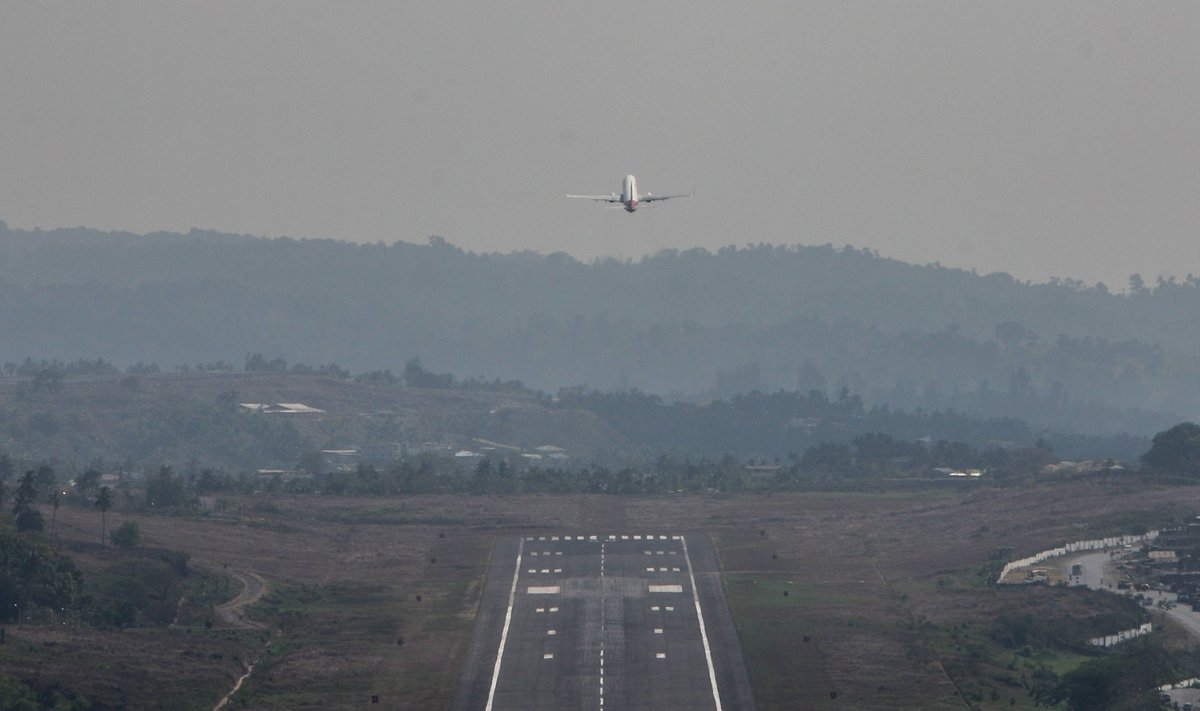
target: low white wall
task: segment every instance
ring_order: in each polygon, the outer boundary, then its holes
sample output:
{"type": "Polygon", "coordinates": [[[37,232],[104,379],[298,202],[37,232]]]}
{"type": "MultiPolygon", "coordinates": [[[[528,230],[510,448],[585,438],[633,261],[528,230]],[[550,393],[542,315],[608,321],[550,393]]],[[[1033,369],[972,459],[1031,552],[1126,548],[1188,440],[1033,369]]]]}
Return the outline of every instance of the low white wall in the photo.
{"type": "Polygon", "coordinates": [[[996,582],[1001,584],[1009,573],[1016,569],[1032,566],[1052,558],[1078,552],[1093,551],[1144,543],[1156,539],[1159,534],[1158,530],[1154,530],[1141,535],[1129,535],[1069,543],[1057,548],[1046,550],[1029,557],[1007,563],[1002,570],[996,582]]]}
{"type": "Polygon", "coordinates": [[[1177,689],[1185,689],[1200,686],[1200,678],[1196,677],[1195,677],[1158,687],[1157,690],[1161,692],[1168,692],[1177,689]]]}
{"type": "Polygon", "coordinates": [[[1148,634],[1152,631],[1152,627],[1151,623],[1147,622],[1138,627],[1120,632],[1116,634],[1090,639],[1090,643],[1095,646],[1108,647],[1144,635],[1148,634]]]}

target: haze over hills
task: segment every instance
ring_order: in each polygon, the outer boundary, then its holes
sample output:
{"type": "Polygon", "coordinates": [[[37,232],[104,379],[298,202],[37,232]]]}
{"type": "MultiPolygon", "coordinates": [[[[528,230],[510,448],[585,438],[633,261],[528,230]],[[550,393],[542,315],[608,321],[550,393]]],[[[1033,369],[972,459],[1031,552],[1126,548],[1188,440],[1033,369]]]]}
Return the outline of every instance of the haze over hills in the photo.
{"type": "Polygon", "coordinates": [[[1199,414],[1200,279],[1144,285],[1134,276],[1126,293],[1072,281],[1038,284],[931,265],[915,266],[847,247],[757,245],[717,250],[666,251],[639,261],[581,262],[564,253],[467,253],[436,237],[428,245],[273,239],[203,232],[139,235],[75,229],[20,231],[0,225],[0,362],[36,358],[104,358],[121,366],[154,361],[164,368],[221,360],[239,363],[250,352],[313,364],[335,362],[351,370],[398,369],[412,356],[434,369],[469,377],[513,379],[550,392],[573,385],[604,390],[637,388],[669,398],[704,399],[754,390],[851,391],[872,404],[1018,417],[1036,425],[1084,432],[1149,434],[1199,414]]]}

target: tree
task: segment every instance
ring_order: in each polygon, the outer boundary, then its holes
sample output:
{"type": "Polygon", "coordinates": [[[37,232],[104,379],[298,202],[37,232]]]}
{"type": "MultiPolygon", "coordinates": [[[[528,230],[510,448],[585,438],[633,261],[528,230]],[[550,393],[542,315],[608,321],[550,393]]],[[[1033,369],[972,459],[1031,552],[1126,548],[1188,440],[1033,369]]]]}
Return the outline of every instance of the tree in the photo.
{"type": "Polygon", "coordinates": [[[285,372],[287,369],[286,361],[280,358],[275,358],[269,361],[260,353],[252,353],[246,355],[244,370],[247,372],[285,372]]]}
{"type": "Polygon", "coordinates": [[[44,527],[44,519],[41,513],[33,507],[37,497],[37,474],[32,470],[28,470],[21,478],[14,495],[13,513],[16,530],[20,532],[27,531],[41,531],[44,527]]]}
{"type": "Polygon", "coordinates": [[[126,521],[119,526],[111,536],[111,541],[116,547],[128,550],[137,547],[140,542],[140,529],[138,524],[133,521],[126,521]]]}
{"type": "Polygon", "coordinates": [[[60,497],[62,493],[56,485],[52,489],[49,501],[52,507],[51,535],[53,536],[55,532],[57,511],[58,511],[60,504],[60,497]]]}
{"type": "Polygon", "coordinates": [[[7,489],[5,484],[12,476],[14,472],[14,465],[11,459],[7,454],[0,455],[0,506],[2,506],[7,493],[7,489]]]}
{"type": "Polygon", "coordinates": [[[36,694],[23,682],[6,674],[0,674],[0,708],[16,711],[37,711],[39,707],[36,694]]]}
{"type": "MultiPolygon", "coordinates": [[[[56,553],[42,538],[21,535],[7,527],[0,527],[0,621],[15,619],[23,614],[27,617],[30,611],[37,608],[57,609],[74,607],[78,604],[82,578],[71,559],[56,553]]],[[[8,708],[1,703],[0,708],[8,708]]]]}
{"type": "Polygon", "coordinates": [[[227,476],[220,475],[211,468],[203,468],[196,477],[194,483],[194,487],[195,491],[201,494],[205,494],[219,491],[229,486],[229,481],[227,476]]]}
{"type": "Polygon", "coordinates": [[[15,515],[15,524],[17,532],[41,532],[44,528],[44,518],[40,511],[32,508],[28,508],[21,511],[15,515]]]}
{"type": "Polygon", "coordinates": [[[838,443],[825,442],[807,449],[801,458],[800,465],[806,471],[827,475],[840,476],[848,474],[853,467],[853,454],[849,446],[838,443]]]}
{"type": "Polygon", "coordinates": [[[406,364],[403,378],[406,385],[412,387],[438,389],[447,389],[454,387],[454,377],[451,373],[438,374],[424,368],[418,358],[412,358],[406,364]]]}
{"type": "Polygon", "coordinates": [[[1125,648],[1112,655],[1091,660],[1062,676],[1049,701],[1056,702],[1064,700],[1071,711],[1085,711],[1093,709],[1136,709],[1159,708],[1154,688],[1170,680],[1177,679],[1184,673],[1175,659],[1161,645],[1146,641],[1126,642],[1125,648]]]}
{"type": "Polygon", "coordinates": [[[100,488],[99,493],[95,502],[95,508],[101,512],[102,518],[102,534],[101,539],[102,543],[102,547],[106,547],[106,514],[112,507],[113,503],[113,499],[110,487],[104,486],[100,488]]]}
{"type": "Polygon", "coordinates": [[[487,458],[483,458],[478,462],[474,468],[471,483],[471,492],[477,494],[489,493],[493,486],[494,474],[491,460],[487,458]]]}
{"type": "Polygon", "coordinates": [[[19,481],[18,486],[14,494],[14,506],[13,511],[15,515],[21,509],[29,507],[35,501],[37,492],[37,484],[34,470],[27,470],[22,476],[19,481]]]}
{"type": "Polygon", "coordinates": [[[356,382],[360,382],[375,386],[393,386],[399,383],[400,379],[389,370],[385,369],[357,375],[354,379],[356,382]]]}
{"type": "Polygon", "coordinates": [[[1038,338],[1036,333],[1013,321],[1006,321],[995,326],[995,337],[997,341],[1007,348],[1014,348],[1020,346],[1028,347],[1033,345],[1038,338]]]}
{"type": "Polygon", "coordinates": [[[55,486],[57,482],[56,474],[53,468],[45,465],[38,467],[35,476],[35,482],[38,490],[42,490],[46,488],[51,488],[55,486]]]}
{"type": "Polygon", "coordinates": [[[94,467],[90,467],[83,472],[75,483],[75,487],[78,492],[86,494],[97,487],[102,475],[101,471],[94,467]]]}
{"type": "Polygon", "coordinates": [[[1142,463],[1154,469],[1165,472],[1193,476],[1200,476],[1200,425],[1190,422],[1184,422],[1154,436],[1151,449],[1141,457],[1142,463]]]}
{"type": "Polygon", "coordinates": [[[65,377],[65,373],[60,367],[48,367],[40,370],[35,374],[32,383],[32,387],[35,392],[42,391],[56,391],[62,388],[62,384],[65,377]]]}
{"type": "Polygon", "coordinates": [[[162,465],[157,475],[147,481],[145,489],[147,506],[158,509],[175,508],[183,506],[188,502],[184,484],[181,478],[175,476],[170,466],[162,465]]]}

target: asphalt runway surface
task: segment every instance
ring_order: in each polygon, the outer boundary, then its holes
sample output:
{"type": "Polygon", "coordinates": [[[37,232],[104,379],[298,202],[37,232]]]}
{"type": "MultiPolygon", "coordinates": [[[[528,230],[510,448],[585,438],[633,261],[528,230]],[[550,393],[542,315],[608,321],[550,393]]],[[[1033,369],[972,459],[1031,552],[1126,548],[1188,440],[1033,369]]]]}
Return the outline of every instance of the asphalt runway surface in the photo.
{"type": "Polygon", "coordinates": [[[710,539],[705,536],[617,533],[582,535],[549,535],[497,540],[490,561],[470,649],[452,706],[453,711],[528,711],[569,709],[746,711],[755,708],[751,689],[710,539]]]}

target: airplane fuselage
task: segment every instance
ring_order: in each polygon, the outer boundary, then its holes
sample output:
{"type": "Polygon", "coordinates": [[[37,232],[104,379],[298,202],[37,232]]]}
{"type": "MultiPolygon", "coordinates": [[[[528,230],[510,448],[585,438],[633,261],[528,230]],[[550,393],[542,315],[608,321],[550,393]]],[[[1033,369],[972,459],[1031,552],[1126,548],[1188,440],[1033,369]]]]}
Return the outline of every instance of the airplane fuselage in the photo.
{"type": "Polygon", "coordinates": [[[682,197],[692,197],[695,193],[689,194],[660,195],[651,193],[639,194],[635,176],[627,174],[623,179],[621,192],[604,195],[588,194],[569,194],[565,197],[580,199],[588,199],[607,203],[613,206],[620,204],[626,212],[633,213],[641,203],[648,203],[682,197]]]}
{"type": "Polygon", "coordinates": [[[636,178],[632,175],[627,175],[624,179],[621,197],[621,201],[626,211],[632,213],[638,208],[638,196],[636,186],[636,178]]]}

